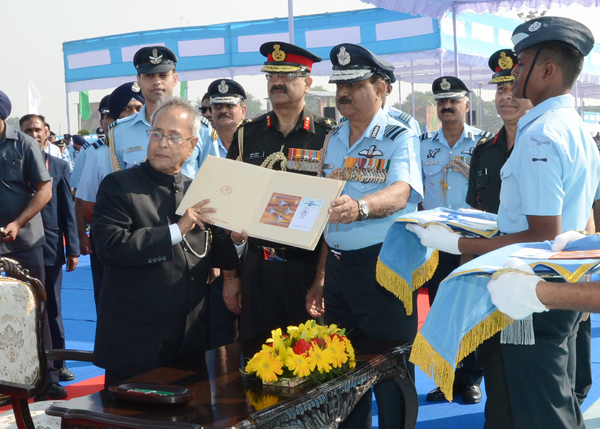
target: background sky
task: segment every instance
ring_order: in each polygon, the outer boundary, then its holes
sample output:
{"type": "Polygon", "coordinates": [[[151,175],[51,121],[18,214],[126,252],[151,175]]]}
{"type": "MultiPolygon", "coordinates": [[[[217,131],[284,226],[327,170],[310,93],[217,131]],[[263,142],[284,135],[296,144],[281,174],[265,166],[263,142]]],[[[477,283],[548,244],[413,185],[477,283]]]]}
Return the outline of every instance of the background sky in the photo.
{"type": "MultiPolygon", "coordinates": [[[[121,0],[104,0],[95,2],[84,0],[0,0],[0,15],[3,21],[0,26],[1,56],[0,87],[11,99],[13,106],[11,117],[27,114],[27,77],[33,82],[43,97],[38,111],[44,115],[57,133],[67,133],[66,94],[65,90],[62,42],[146,30],[206,25],[230,22],[288,16],[288,0],[232,0],[226,1],[188,0],[145,0],[141,1],[121,0]]],[[[306,15],[368,8],[370,6],[357,0],[294,0],[294,15],[306,15]]],[[[600,10],[596,8],[585,9],[577,6],[549,10],[549,15],[566,16],[584,22],[595,34],[596,40],[600,42],[600,10]]],[[[247,91],[260,98],[266,97],[266,83],[263,75],[237,78],[247,91]]],[[[188,97],[191,101],[203,95],[210,81],[194,81],[189,83],[188,97]]],[[[71,132],[77,132],[76,105],[78,98],[77,93],[71,93],[69,99],[71,110],[71,132]]],[[[97,102],[111,90],[90,90],[90,102],[97,102]]],[[[327,84],[327,78],[315,78],[315,85],[321,85],[334,92],[334,86],[327,84]]],[[[408,85],[401,90],[405,97],[410,90],[408,85]]]]}

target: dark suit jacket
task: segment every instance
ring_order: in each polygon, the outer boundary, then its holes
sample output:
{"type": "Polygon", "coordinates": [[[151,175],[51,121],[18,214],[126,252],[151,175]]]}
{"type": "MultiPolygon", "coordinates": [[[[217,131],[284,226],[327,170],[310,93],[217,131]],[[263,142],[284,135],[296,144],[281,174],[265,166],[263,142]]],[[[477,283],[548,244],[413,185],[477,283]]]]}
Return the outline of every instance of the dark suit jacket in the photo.
{"type": "Polygon", "coordinates": [[[69,167],[67,162],[56,157],[44,154],[47,161],[48,170],[52,179],[52,198],[41,212],[46,241],[43,246],[44,266],[55,266],[65,264],[65,249],[64,242],[66,241],[66,256],[78,256],[80,253],[78,236],[75,217],[73,200],[71,192],[69,167]]]}
{"type": "Polygon", "coordinates": [[[175,211],[192,180],[180,174],[173,176],[163,174],[153,169],[147,161],[139,166],[110,174],[100,183],[92,224],[92,230],[99,259],[105,264],[104,275],[99,302],[94,355],[94,362],[97,366],[128,375],[135,375],[163,365],[193,348],[197,353],[203,349],[203,339],[198,330],[190,330],[190,320],[196,324],[200,320],[198,309],[202,307],[207,291],[206,279],[211,265],[226,269],[233,269],[240,263],[230,237],[221,228],[210,228],[212,239],[197,227],[184,236],[194,252],[190,251],[184,242],[172,246],[169,225],[179,221],[175,211]],[[206,257],[198,258],[194,253],[203,254],[207,248],[206,257]],[[188,341],[193,347],[185,349],[188,341]]]}

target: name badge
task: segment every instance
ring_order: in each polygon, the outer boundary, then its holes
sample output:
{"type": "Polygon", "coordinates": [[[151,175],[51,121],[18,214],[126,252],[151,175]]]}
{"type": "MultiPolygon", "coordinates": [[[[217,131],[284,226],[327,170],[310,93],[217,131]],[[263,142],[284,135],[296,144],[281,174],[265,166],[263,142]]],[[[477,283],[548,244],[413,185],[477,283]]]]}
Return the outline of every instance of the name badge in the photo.
{"type": "Polygon", "coordinates": [[[438,161],[426,161],[425,165],[437,165],[438,163],[438,161]]]}
{"type": "Polygon", "coordinates": [[[134,147],[130,147],[126,149],[126,152],[129,153],[143,150],[143,146],[136,146],[134,147]]]}
{"type": "Polygon", "coordinates": [[[248,159],[252,159],[263,158],[265,157],[265,152],[263,151],[261,152],[252,152],[248,155],[248,159]]]}

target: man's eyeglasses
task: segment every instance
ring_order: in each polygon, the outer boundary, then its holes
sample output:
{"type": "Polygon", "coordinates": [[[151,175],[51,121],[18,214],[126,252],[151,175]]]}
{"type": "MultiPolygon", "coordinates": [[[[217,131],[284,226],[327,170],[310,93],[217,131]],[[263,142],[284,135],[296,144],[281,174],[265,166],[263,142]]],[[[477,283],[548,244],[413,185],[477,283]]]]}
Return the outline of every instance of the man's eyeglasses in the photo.
{"type": "Polygon", "coordinates": [[[298,77],[307,77],[307,75],[303,73],[298,73],[291,72],[287,73],[267,73],[265,76],[268,81],[272,81],[274,80],[281,79],[285,81],[291,81],[298,77]]]}
{"type": "Polygon", "coordinates": [[[201,108],[200,106],[201,113],[204,114],[207,112],[207,111],[212,113],[212,106],[202,106],[201,108]]]}
{"type": "Polygon", "coordinates": [[[194,137],[187,138],[183,138],[182,136],[176,134],[170,135],[165,135],[159,131],[153,130],[147,130],[146,132],[148,137],[151,141],[155,141],[160,142],[164,136],[170,144],[176,146],[180,146],[185,141],[190,140],[194,137]]]}

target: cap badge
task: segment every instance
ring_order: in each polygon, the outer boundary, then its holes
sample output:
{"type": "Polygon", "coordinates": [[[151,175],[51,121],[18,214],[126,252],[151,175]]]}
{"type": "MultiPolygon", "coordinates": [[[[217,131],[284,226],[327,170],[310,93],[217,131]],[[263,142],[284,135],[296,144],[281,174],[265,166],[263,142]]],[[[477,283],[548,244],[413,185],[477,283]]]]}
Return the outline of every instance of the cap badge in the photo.
{"type": "Polygon", "coordinates": [[[344,46],[343,45],[337,55],[339,65],[344,66],[348,65],[351,61],[351,57],[344,46]]]}
{"type": "Polygon", "coordinates": [[[155,47],[152,51],[152,55],[149,58],[149,60],[151,64],[156,65],[160,64],[162,61],[162,55],[158,56],[158,52],[156,48],[155,47]]]}
{"type": "Polygon", "coordinates": [[[225,94],[228,92],[229,88],[230,87],[226,84],[225,80],[221,80],[221,82],[218,86],[218,90],[221,94],[225,94]]]}
{"type": "Polygon", "coordinates": [[[277,45],[274,45],[274,50],[272,54],[273,61],[274,60],[279,62],[285,60],[286,56],[285,52],[280,49],[280,45],[279,44],[275,44],[277,45]]]}
{"type": "Polygon", "coordinates": [[[528,31],[530,32],[534,32],[540,29],[542,25],[539,21],[537,21],[533,23],[528,27],[528,31]]]}
{"type": "Polygon", "coordinates": [[[445,91],[449,90],[451,88],[451,84],[445,79],[447,78],[443,78],[440,84],[441,89],[445,91]]]}
{"type": "Polygon", "coordinates": [[[511,57],[510,56],[506,56],[506,52],[501,52],[500,57],[498,61],[498,64],[502,70],[507,70],[512,68],[513,66],[513,61],[511,57]]]}
{"type": "Polygon", "coordinates": [[[141,89],[139,86],[138,82],[134,82],[131,87],[131,91],[135,93],[139,93],[141,89]]]}

